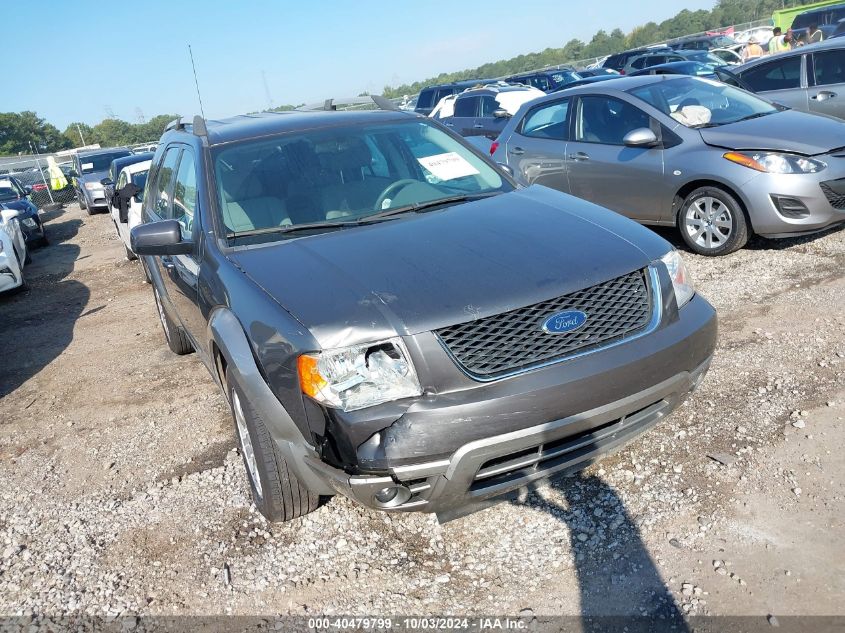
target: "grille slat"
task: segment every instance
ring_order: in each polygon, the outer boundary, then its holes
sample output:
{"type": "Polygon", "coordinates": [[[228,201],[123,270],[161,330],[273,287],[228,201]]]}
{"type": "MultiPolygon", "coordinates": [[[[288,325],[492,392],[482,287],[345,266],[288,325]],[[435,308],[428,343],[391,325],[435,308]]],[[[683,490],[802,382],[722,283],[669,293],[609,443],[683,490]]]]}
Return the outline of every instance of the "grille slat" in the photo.
{"type": "Polygon", "coordinates": [[[572,354],[601,346],[635,333],[648,325],[651,315],[651,304],[644,270],[640,270],[583,290],[525,307],[484,318],[440,329],[435,332],[444,345],[467,373],[486,380],[555,360],[561,360],[572,354]],[[541,326],[550,315],[567,310],[580,310],[588,315],[584,326],[569,333],[553,334],[544,331],[541,326]]]}

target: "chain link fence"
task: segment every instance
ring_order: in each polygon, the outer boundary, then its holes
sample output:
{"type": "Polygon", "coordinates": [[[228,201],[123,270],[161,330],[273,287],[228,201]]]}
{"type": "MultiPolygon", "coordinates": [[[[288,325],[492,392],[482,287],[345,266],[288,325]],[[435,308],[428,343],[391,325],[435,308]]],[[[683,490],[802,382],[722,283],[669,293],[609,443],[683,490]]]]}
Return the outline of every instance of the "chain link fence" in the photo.
{"type": "Polygon", "coordinates": [[[75,193],[70,172],[72,165],[68,157],[61,157],[55,160],[57,166],[62,174],[62,178],[51,172],[48,160],[44,157],[32,157],[19,160],[8,159],[0,163],[0,182],[5,177],[14,177],[22,186],[31,188],[30,199],[39,209],[52,205],[56,206],[72,202],[76,199],[75,193]]]}

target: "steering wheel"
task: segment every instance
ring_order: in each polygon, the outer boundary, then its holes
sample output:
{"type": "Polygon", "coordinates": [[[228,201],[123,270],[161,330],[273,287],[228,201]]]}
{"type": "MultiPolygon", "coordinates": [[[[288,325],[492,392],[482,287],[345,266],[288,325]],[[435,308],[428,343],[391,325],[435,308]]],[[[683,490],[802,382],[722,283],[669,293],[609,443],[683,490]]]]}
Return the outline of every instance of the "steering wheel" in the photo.
{"type": "Polygon", "coordinates": [[[378,197],[374,205],[374,210],[381,211],[384,201],[390,197],[395,192],[397,192],[407,186],[421,182],[415,179],[405,178],[406,179],[401,179],[392,183],[385,188],[378,197]]]}

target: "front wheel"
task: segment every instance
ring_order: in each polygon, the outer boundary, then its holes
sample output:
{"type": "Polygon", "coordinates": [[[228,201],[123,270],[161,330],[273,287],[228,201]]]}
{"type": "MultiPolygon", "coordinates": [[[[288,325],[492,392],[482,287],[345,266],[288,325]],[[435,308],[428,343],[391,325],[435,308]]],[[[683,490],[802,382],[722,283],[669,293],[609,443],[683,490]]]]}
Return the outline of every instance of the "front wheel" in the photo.
{"type": "Polygon", "coordinates": [[[701,187],[690,193],[684,201],[678,216],[678,227],[684,241],[690,249],[699,254],[707,256],[716,256],[729,254],[741,248],[747,243],[749,236],[749,229],[743,209],[735,198],[723,190],[712,187],[701,187]]]}
{"type": "Polygon", "coordinates": [[[184,355],[192,352],[193,348],[182,328],[173,322],[171,318],[167,313],[164,307],[157,289],[154,285],[153,289],[155,301],[161,324],[163,328],[168,347],[177,355],[184,355]]]}
{"type": "Polygon", "coordinates": [[[305,488],[289,468],[284,457],[278,453],[269,432],[258,411],[252,405],[227,369],[226,380],[229,400],[232,410],[238,442],[254,502],[259,511],[271,522],[289,521],[309,513],[318,508],[319,496],[305,488]]]}

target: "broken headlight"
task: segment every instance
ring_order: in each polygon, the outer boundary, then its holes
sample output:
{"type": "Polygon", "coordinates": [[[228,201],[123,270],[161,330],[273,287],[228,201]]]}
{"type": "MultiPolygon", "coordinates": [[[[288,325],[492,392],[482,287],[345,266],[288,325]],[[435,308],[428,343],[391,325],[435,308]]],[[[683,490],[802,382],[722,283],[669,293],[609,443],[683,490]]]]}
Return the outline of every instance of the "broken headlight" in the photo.
{"type": "Polygon", "coordinates": [[[666,266],[672,282],[678,308],[680,308],[692,299],[694,293],[694,289],[692,281],[681,256],[674,248],[660,259],[666,266]]]}
{"type": "Polygon", "coordinates": [[[298,371],[302,392],[327,406],[348,411],[359,409],[390,401],[408,397],[419,396],[422,392],[419,381],[406,349],[400,338],[393,338],[385,341],[327,350],[318,353],[301,355],[298,360],[298,371]]]}

